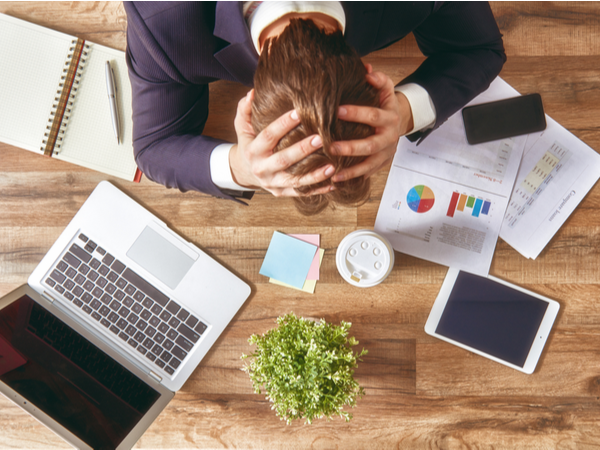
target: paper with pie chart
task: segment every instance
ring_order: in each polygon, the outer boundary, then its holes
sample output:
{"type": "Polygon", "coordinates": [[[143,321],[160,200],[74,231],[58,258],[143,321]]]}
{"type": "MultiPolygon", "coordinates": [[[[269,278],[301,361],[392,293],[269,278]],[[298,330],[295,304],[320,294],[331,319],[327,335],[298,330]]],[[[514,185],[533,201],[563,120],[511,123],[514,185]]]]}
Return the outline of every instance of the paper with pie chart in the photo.
{"type": "MultiPolygon", "coordinates": [[[[466,141],[462,117],[459,111],[418,145],[405,139],[400,139],[379,208],[374,229],[388,239],[396,251],[483,276],[488,274],[502,223],[519,167],[527,136],[512,138],[471,146],[466,141]]],[[[518,95],[516,91],[498,77],[488,89],[470,104],[475,104],[518,95]]]]}

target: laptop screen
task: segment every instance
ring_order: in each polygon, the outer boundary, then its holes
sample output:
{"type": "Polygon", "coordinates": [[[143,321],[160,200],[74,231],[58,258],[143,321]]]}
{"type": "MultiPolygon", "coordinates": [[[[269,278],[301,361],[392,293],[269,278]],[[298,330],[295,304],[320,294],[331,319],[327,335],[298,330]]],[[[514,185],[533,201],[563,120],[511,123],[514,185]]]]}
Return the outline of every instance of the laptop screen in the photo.
{"type": "Polygon", "coordinates": [[[23,296],[0,311],[0,381],[94,449],[111,449],[117,447],[142,418],[160,396],[159,393],[77,332],[27,296],[23,296]]]}

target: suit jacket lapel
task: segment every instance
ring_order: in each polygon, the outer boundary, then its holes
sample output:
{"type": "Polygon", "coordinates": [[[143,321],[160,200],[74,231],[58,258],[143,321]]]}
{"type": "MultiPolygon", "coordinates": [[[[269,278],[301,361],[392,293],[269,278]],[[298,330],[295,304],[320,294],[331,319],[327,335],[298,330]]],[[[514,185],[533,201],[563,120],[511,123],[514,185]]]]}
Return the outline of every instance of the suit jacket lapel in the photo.
{"type": "Polygon", "coordinates": [[[257,66],[258,56],[251,39],[251,36],[242,13],[242,2],[217,2],[214,35],[230,43],[229,45],[214,54],[214,56],[226,70],[236,78],[241,83],[248,86],[252,86],[254,74],[257,66]]]}

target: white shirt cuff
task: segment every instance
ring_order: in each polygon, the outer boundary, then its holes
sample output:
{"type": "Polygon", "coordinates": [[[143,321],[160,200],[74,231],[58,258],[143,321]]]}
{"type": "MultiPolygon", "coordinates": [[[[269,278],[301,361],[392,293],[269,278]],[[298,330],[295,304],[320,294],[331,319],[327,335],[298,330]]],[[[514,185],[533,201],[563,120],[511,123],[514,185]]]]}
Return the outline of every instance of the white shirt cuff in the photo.
{"type": "Polygon", "coordinates": [[[233,179],[229,163],[229,153],[234,144],[221,144],[213,149],[210,159],[210,169],[212,182],[221,189],[225,189],[245,191],[253,191],[254,189],[243,187],[237,184],[233,179]]]}
{"type": "Polygon", "coordinates": [[[435,107],[427,91],[419,85],[414,83],[410,83],[395,87],[395,91],[404,94],[408,100],[412,111],[414,127],[410,132],[406,133],[408,135],[418,131],[430,128],[435,124],[436,116],[435,107]]]}

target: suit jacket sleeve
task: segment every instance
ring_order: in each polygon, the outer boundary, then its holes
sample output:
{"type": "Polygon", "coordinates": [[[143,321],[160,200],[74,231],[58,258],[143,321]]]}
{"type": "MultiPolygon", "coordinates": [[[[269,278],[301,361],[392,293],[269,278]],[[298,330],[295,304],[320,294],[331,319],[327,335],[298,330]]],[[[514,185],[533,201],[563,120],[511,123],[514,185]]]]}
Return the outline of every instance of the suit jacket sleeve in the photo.
{"type": "Polygon", "coordinates": [[[416,83],[425,88],[430,95],[436,110],[436,123],[432,129],[410,135],[409,140],[423,139],[430,133],[471,100],[486,89],[499,73],[506,59],[501,35],[488,2],[449,2],[443,4],[415,29],[413,33],[421,50],[427,58],[416,71],[398,84],[416,83]]]}
{"type": "Polygon", "coordinates": [[[193,190],[201,191],[214,196],[232,198],[222,192],[212,181],[210,174],[210,156],[214,147],[224,142],[201,134],[208,116],[208,105],[209,93],[208,84],[192,83],[185,79],[146,26],[135,5],[128,2],[125,5],[128,21],[126,55],[133,95],[133,143],[136,162],[144,174],[151,180],[182,191],[193,190]]]}

